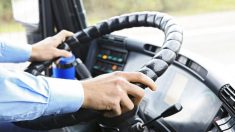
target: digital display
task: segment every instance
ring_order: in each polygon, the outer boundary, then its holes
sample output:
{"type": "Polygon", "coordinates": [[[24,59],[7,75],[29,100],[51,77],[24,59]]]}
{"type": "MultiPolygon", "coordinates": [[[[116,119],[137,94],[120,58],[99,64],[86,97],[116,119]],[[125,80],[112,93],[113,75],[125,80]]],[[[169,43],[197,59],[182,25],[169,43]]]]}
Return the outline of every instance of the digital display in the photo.
{"type": "Polygon", "coordinates": [[[175,74],[175,77],[174,75],[173,80],[167,92],[166,91],[166,95],[164,101],[169,104],[173,104],[177,103],[182,95],[183,92],[185,87],[186,87],[187,81],[188,83],[188,78],[181,74],[175,74]]]}

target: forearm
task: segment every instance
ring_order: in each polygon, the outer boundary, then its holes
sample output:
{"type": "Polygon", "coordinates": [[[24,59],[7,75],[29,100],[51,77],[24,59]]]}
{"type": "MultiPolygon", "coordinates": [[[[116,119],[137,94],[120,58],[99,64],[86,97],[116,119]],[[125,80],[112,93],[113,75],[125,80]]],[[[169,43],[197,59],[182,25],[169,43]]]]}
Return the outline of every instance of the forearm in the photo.
{"type": "Polygon", "coordinates": [[[63,113],[74,112],[78,110],[81,106],[83,102],[84,97],[83,89],[79,81],[48,78],[39,76],[37,77],[31,75],[27,73],[22,72],[10,71],[0,69],[0,90],[1,88],[0,97],[0,121],[6,121],[8,122],[26,120],[31,120],[44,115],[59,114],[63,113]]]}

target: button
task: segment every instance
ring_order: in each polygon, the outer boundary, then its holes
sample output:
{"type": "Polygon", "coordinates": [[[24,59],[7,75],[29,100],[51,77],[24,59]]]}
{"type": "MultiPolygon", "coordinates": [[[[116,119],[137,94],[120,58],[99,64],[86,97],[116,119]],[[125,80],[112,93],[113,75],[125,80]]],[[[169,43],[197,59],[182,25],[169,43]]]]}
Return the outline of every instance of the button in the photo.
{"type": "Polygon", "coordinates": [[[100,54],[96,55],[100,58],[102,58],[102,54],[100,54]]]}
{"type": "Polygon", "coordinates": [[[108,56],[108,59],[111,60],[112,60],[113,57],[112,56],[108,56]]]}
{"type": "Polygon", "coordinates": [[[117,65],[113,65],[112,68],[113,72],[114,71],[118,69],[118,66],[117,65]]]}
{"type": "Polygon", "coordinates": [[[117,57],[113,57],[112,59],[113,61],[117,61],[118,58],[117,57]]]}
{"type": "Polygon", "coordinates": [[[107,55],[103,55],[102,58],[102,59],[106,59],[105,60],[109,57],[107,55]]]}
{"type": "Polygon", "coordinates": [[[118,58],[117,62],[118,61],[119,62],[123,62],[123,59],[122,58],[118,58]]]}
{"type": "Polygon", "coordinates": [[[96,65],[92,67],[95,69],[99,69],[100,67],[96,65]]]}

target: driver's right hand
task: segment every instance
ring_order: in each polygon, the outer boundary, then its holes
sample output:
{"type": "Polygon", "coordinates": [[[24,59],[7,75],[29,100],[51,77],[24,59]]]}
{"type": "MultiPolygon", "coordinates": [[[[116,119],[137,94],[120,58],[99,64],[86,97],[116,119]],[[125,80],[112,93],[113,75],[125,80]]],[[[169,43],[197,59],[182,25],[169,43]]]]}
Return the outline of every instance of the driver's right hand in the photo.
{"type": "Polygon", "coordinates": [[[104,112],[104,116],[108,117],[112,117],[121,115],[121,114],[131,110],[135,107],[134,106],[139,104],[144,95],[144,89],[141,88],[136,85],[132,84],[136,82],[141,83],[147,86],[152,90],[156,90],[156,85],[153,80],[148,77],[145,75],[139,72],[113,72],[113,73],[101,75],[97,77],[83,81],[80,82],[82,83],[84,90],[84,102],[82,106],[84,108],[99,110],[102,110],[106,112],[104,112]],[[130,96],[135,97],[130,99],[130,96]]]}

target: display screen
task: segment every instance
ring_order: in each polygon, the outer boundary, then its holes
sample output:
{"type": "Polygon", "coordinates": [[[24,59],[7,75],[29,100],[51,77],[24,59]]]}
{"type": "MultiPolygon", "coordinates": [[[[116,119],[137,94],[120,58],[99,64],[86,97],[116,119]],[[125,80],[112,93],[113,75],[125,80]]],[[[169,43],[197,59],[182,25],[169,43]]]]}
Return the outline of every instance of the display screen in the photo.
{"type": "Polygon", "coordinates": [[[176,103],[180,103],[183,108],[180,112],[172,116],[168,117],[164,119],[169,125],[177,131],[183,132],[186,131],[194,132],[202,131],[206,131],[210,125],[218,111],[221,105],[221,103],[217,97],[203,82],[199,80],[194,76],[185,70],[174,65],[172,65],[157,81],[157,91],[153,92],[146,90],[147,95],[146,96],[147,100],[155,100],[147,102],[152,102],[144,109],[150,113],[155,117],[161,113],[167,108],[172,105],[176,103]]]}
{"type": "Polygon", "coordinates": [[[188,78],[181,74],[175,74],[175,76],[174,76],[171,84],[168,90],[164,99],[164,103],[165,102],[168,104],[173,104],[177,103],[177,102],[180,98],[181,97],[184,90],[188,81],[188,78]]]}

